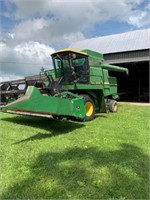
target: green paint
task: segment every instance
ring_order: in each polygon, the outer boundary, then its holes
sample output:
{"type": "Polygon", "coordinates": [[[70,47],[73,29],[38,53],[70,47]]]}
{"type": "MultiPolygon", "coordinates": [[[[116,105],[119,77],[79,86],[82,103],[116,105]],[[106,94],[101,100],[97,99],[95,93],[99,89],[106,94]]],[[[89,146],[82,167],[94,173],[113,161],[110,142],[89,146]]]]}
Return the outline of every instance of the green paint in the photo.
{"type": "Polygon", "coordinates": [[[25,96],[24,96],[18,100],[15,101],[7,105],[2,107],[2,111],[10,111],[8,110],[17,111],[15,112],[19,111],[35,113],[55,114],[67,116],[73,116],[81,118],[84,118],[85,114],[85,111],[83,101],[81,97],[74,97],[71,99],[67,98],[63,98],[51,96],[43,96],[36,87],[32,86],[29,86],[26,92],[25,96]]]}

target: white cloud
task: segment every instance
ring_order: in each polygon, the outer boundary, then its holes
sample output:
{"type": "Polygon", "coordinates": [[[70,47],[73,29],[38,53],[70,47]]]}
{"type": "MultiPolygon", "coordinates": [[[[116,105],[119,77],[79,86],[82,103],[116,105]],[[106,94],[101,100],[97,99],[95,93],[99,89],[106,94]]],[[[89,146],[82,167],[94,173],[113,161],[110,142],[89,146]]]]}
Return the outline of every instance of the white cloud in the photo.
{"type": "Polygon", "coordinates": [[[12,33],[8,33],[8,37],[11,37],[9,38],[14,39],[14,34],[12,33]]]}
{"type": "Polygon", "coordinates": [[[66,21],[62,22],[55,23],[55,21],[51,20],[47,20],[40,18],[42,19],[37,19],[24,21],[22,22],[14,28],[13,32],[14,38],[14,42],[31,41],[38,41],[45,44],[50,45],[56,45],[58,44],[63,45],[61,44],[69,45],[71,41],[76,41],[84,39],[84,37],[83,33],[77,30],[75,31],[73,31],[74,28],[67,31],[63,27],[62,28],[64,22],[64,27],[67,26],[67,27],[69,26],[65,25],[66,21]],[[25,32],[25,34],[22,33],[25,32]],[[30,27],[32,28],[27,28],[30,27]]]}
{"type": "Polygon", "coordinates": [[[150,25],[150,22],[146,20],[146,21],[144,20],[148,17],[148,13],[146,11],[144,12],[139,12],[141,13],[136,12],[135,15],[129,17],[128,23],[137,27],[140,28],[147,24],[147,21],[150,25]]]}
{"type": "Polygon", "coordinates": [[[20,76],[13,74],[6,73],[8,74],[2,73],[0,78],[0,82],[2,82],[9,81],[16,80],[24,78],[23,76],[20,76]]]}
{"type": "MultiPolygon", "coordinates": [[[[146,11],[140,10],[139,6],[144,0],[115,0],[111,1],[107,0],[99,0],[95,1],[91,0],[74,0],[70,1],[66,0],[22,0],[9,0],[9,2],[15,4],[17,8],[13,14],[16,18],[21,20],[19,24],[16,25],[12,31],[16,40],[20,42],[25,41],[38,41],[45,44],[52,45],[64,44],[67,46],[71,38],[79,40],[84,38],[84,31],[93,27],[97,23],[104,22],[110,20],[115,20],[121,22],[125,22],[132,25],[136,27],[141,27],[146,26],[148,22],[147,18],[150,12],[146,11]],[[66,38],[67,35],[70,39],[66,38]],[[146,19],[147,23],[144,22],[146,19]]],[[[148,7],[144,9],[148,9],[148,7]]]]}
{"type": "Polygon", "coordinates": [[[95,1],[91,0],[69,0],[71,1],[65,0],[21,0],[23,1],[17,0],[7,0],[10,2],[15,4],[17,8],[15,14],[14,12],[14,16],[20,19],[30,19],[34,17],[47,17],[53,19],[57,24],[58,20],[63,22],[65,18],[65,20],[70,22],[70,21],[75,22],[75,25],[77,25],[77,21],[80,28],[80,24],[83,28],[84,27],[90,24],[92,23],[90,22],[96,23],[94,22],[110,19],[110,17],[116,17],[120,20],[120,17],[128,18],[128,15],[124,16],[124,15],[125,13],[131,15],[134,10],[141,10],[137,7],[145,0],[112,0],[114,1],[106,0],[99,0],[95,1]]]}
{"type": "Polygon", "coordinates": [[[44,36],[43,34],[42,36],[43,31],[48,25],[49,22],[41,18],[39,19],[35,19],[23,21],[19,23],[19,24],[15,26],[13,30],[12,29],[14,36],[14,38],[20,41],[25,41],[32,40],[36,41],[37,40],[39,36],[41,36],[42,39],[44,36]],[[40,34],[42,35],[38,35],[40,34]]]}
{"type": "Polygon", "coordinates": [[[85,38],[83,34],[84,33],[78,32],[74,33],[66,34],[68,33],[64,34],[63,38],[65,42],[69,44],[76,41],[80,40],[84,40],[85,38]]]}
{"type": "Polygon", "coordinates": [[[138,28],[149,27],[150,25],[150,1],[148,2],[147,0],[147,3],[144,8],[145,9],[137,9],[133,10],[131,14],[128,19],[128,23],[138,28]]]}
{"type": "Polygon", "coordinates": [[[7,77],[8,79],[8,74],[11,78],[14,77],[22,77],[35,74],[39,74],[40,71],[43,66],[46,70],[52,68],[52,64],[50,56],[54,51],[54,49],[50,48],[50,47],[43,44],[41,44],[37,42],[24,42],[20,44],[13,47],[13,48],[4,43],[0,43],[0,51],[1,57],[0,55],[1,71],[1,80],[6,80],[7,77]]]}
{"type": "Polygon", "coordinates": [[[1,68],[1,75],[13,74],[20,77],[21,76],[28,75],[28,73],[38,73],[40,69],[45,63],[50,63],[49,54],[55,50],[52,47],[58,46],[69,46],[69,44],[76,41],[85,39],[84,33],[93,27],[97,24],[111,20],[127,23],[137,28],[146,27],[150,25],[150,3],[145,4],[141,9],[140,5],[145,1],[143,0],[95,0],[44,0],[8,0],[4,3],[8,11],[4,11],[3,15],[12,19],[16,19],[18,21],[9,33],[3,33],[0,39],[1,41],[1,52],[2,56],[0,56],[1,68]]]}

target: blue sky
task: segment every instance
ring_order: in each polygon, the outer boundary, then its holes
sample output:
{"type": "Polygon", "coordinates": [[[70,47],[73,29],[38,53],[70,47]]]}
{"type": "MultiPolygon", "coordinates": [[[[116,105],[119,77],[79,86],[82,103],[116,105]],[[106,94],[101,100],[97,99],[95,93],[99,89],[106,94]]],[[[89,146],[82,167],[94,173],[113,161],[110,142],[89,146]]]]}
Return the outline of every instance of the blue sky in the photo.
{"type": "Polygon", "coordinates": [[[150,28],[150,0],[69,0],[0,0],[1,33],[0,40],[0,50],[1,55],[0,59],[1,69],[1,80],[26,76],[30,69],[30,73],[38,73],[41,67],[50,68],[51,66],[51,61],[49,55],[58,49],[68,47],[71,43],[89,38],[120,33],[140,29],[150,28]]]}

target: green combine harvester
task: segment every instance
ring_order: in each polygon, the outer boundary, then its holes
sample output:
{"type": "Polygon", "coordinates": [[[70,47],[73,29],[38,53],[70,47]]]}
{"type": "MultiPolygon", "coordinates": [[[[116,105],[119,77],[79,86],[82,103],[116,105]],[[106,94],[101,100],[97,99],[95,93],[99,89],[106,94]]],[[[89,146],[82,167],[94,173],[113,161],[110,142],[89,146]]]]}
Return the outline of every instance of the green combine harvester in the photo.
{"type": "Polygon", "coordinates": [[[110,112],[117,112],[118,108],[116,99],[118,98],[117,91],[117,82],[116,77],[109,76],[109,71],[115,71],[128,73],[128,69],[112,65],[105,64],[103,63],[104,59],[102,54],[91,50],[85,50],[79,51],[72,49],[63,49],[52,54],[53,70],[46,71],[42,70],[39,75],[33,76],[29,76],[19,80],[9,81],[0,83],[1,103],[0,110],[4,112],[16,114],[49,117],[53,116],[56,119],[61,119],[64,117],[68,119],[75,119],[83,121],[88,121],[93,119],[96,113],[112,111],[110,112]]]}

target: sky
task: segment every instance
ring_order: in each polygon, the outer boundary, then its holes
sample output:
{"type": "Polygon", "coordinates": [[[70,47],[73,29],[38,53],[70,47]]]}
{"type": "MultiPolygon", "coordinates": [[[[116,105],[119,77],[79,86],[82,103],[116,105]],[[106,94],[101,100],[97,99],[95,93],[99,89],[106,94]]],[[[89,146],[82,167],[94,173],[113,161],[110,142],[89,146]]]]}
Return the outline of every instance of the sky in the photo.
{"type": "Polygon", "coordinates": [[[114,34],[136,30],[148,28],[150,27],[150,0],[0,0],[0,75],[0,81],[4,81],[18,79],[30,75],[39,74],[41,68],[50,69],[52,68],[52,62],[50,56],[55,50],[66,48],[72,43],[78,41],[90,38],[114,34]]]}

